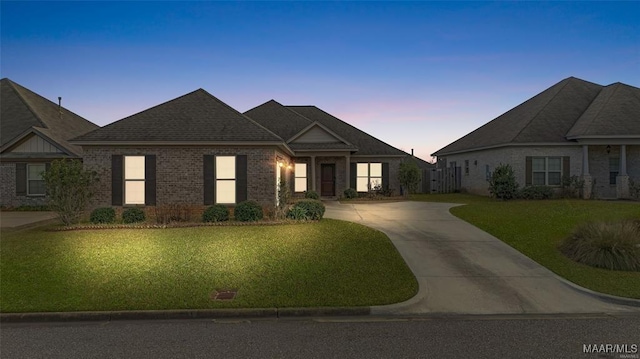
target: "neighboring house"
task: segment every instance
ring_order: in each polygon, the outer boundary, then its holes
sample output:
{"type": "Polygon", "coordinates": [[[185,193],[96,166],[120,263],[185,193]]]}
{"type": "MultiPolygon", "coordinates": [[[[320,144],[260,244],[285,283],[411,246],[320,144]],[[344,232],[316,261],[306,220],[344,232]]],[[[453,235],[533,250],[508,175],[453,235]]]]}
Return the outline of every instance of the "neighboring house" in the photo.
{"type": "Polygon", "coordinates": [[[23,205],[43,205],[46,201],[44,182],[41,175],[53,160],[65,158],[82,158],[82,148],[67,141],[72,138],[96,129],[98,126],[6,78],[0,80],[1,91],[0,112],[0,205],[13,207],[23,205]]]}
{"type": "Polygon", "coordinates": [[[284,107],[273,100],[242,114],[203,90],[200,89],[123,119],[74,139],[72,143],[83,146],[85,167],[96,171],[101,181],[92,206],[150,206],[168,204],[208,205],[217,204],[233,205],[248,199],[273,207],[277,202],[277,189],[280,179],[286,179],[295,193],[313,189],[323,196],[339,196],[345,188],[356,187],[361,191],[367,191],[370,185],[380,184],[397,188],[397,169],[400,162],[407,154],[372,137],[313,106],[284,107]]]}
{"type": "Polygon", "coordinates": [[[640,182],[640,89],[635,87],[620,83],[603,86],[572,77],[563,80],[465,136],[434,153],[440,166],[462,167],[461,187],[472,193],[488,194],[488,177],[498,164],[510,164],[514,170],[519,185],[543,185],[559,187],[563,177],[578,176],[585,181],[584,197],[589,198],[593,192],[599,198],[626,198],[630,197],[629,180],[640,182]]]}

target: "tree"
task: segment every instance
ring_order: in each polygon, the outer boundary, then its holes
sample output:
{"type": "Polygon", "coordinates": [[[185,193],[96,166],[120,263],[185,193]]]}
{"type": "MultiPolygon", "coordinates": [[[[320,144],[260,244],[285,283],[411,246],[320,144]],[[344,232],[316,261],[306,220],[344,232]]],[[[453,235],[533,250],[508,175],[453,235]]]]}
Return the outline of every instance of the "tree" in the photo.
{"type": "Polygon", "coordinates": [[[96,172],[85,170],[80,160],[68,160],[64,159],[53,161],[49,169],[42,174],[45,183],[49,204],[51,209],[57,212],[64,225],[70,225],[78,222],[85,210],[89,200],[93,194],[93,184],[97,181],[96,172]]]}
{"type": "Polygon", "coordinates": [[[493,197],[498,198],[503,200],[507,200],[515,198],[517,194],[519,186],[515,179],[513,168],[508,164],[501,164],[496,167],[491,176],[489,183],[489,191],[493,197]]]}
{"type": "Polygon", "coordinates": [[[418,185],[421,179],[421,172],[418,166],[414,160],[410,159],[400,163],[398,178],[402,186],[407,189],[407,195],[410,193],[416,193],[418,185]]]}

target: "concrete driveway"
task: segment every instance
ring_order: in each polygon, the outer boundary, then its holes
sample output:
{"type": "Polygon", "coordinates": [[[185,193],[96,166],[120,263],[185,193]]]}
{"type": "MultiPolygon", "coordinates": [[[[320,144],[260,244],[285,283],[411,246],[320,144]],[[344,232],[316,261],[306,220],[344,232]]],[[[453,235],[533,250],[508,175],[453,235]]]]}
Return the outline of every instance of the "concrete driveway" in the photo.
{"type": "Polygon", "coordinates": [[[57,213],[45,211],[0,211],[0,228],[4,231],[12,231],[56,222],[58,217],[57,213]]]}
{"type": "Polygon", "coordinates": [[[387,306],[374,307],[371,314],[408,314],[445,313],[468,314],[561,313],[604,313],[634,311],[639,313],[640,307],[615,305],[583,292],[566,283],[550,271],[493,236],[450,214],[449,209],[457,204],[417,202],[405,202],[366,204],[341,204],[337,202],[325,202],[327,206],[325,217],[356,222],[380,230],[388,235],[415,275],[421,288],[416,296],[405,302],[387,306]]]}

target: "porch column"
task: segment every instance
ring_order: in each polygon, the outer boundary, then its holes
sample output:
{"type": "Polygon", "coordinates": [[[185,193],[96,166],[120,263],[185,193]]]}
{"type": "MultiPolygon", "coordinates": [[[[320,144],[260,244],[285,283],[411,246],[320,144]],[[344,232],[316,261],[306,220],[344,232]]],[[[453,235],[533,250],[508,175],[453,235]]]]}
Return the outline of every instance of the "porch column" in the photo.
{"type": "Polygon", "coordinates": [[[351,188],[350,187],[350,155],[347,155],[345,156],[346,160],[346,169],[345,174],[346,172],[345,185],[345,189],[351,188]]]}
{"type": "Polygon", "coordinates": [[[312,179],[311,184],[313,192],[314,191],[319,192],[316,187],[316,169],[315,156],[311,156],[311,175],[312,179]]]}
{"type": "Polygon", "coordinates": [[[593,182],[589,172],[589,158],[588,154],[589,150],[588,145],[583,145],[582,174],[582,180],[584,181],[582,197],[585,199],[589,199],[591,196],[593,186],[593,182]]]}
{"type": "Polygon", "coordinates": [[[620,145],[620,153],[619,170],[618,175],[616,178],[616,182],[617,198],[630,198],[629,177],[626,168],[626,145],[620,145]]]}

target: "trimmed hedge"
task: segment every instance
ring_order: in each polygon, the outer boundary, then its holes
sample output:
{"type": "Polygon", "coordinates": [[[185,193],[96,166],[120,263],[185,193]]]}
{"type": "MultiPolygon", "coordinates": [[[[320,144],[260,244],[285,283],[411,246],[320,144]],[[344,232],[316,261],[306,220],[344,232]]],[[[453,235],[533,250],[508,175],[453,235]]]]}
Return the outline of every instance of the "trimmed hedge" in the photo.
{"type": "Polygon", "coordinates": [[[132,207],[124,210],[122,216],[123,223],[127,224],[132,223],[144,222],[146,219],[144,211],[141,209],[136,207],[132,207]]]}
{"type": "Polygon", "coordinates": [[[318,220],[322,219],[325,212],[325,206],[321,201],[312,199],[305,199],[299,201],[295,203],[289,211],[288,217],[294,219],[303,219],[318,220]]]}
{"type": "Polygon", "coordinates": [[[318,192],[311,190],[305,192],[305,198],[310,199],[314,199],[318,200],[319,198],[318,192]]]}
{"type": "Polygon", "coordinates": [[[202,222],[214,222],[229,221],[229,212],[228,208],[221,204],[217,204],[206,208],[202,216],[202,222]]]}
{"type": "Polygon", "coordinates": [[[234,211],[234,216],[236,220],[245,222],[250,221],[257,221],[263,219],[263,212],[262,207],[258,203],[254,201],[249,200],[241,202],[237,205],[234,211]]]}
{"type": "Polygon", "coordinates": [[[347,188],[349,189],[345,189],[343,193],[345,198],[350,199],[357,198],[359,197],[358,193],[355,189],[351,188],[347,188]]]}
{"type": "Polygon", "coordinates": [[[90,215],[90,222],[94,224],[98,224],[105,223],[105,224],[114,223],[116,219],[116,213],[114,208],[108,207],[101,208],[97,208],[92,211],[90,215]]]}
{"type": "Polygon", "coordinates": [[[548,186],[528,186],[521,189],[518,197],[522,199],[534,200],[538,200],[549,199],[553,197],[554,193],[552,188],[548,186]]]}

